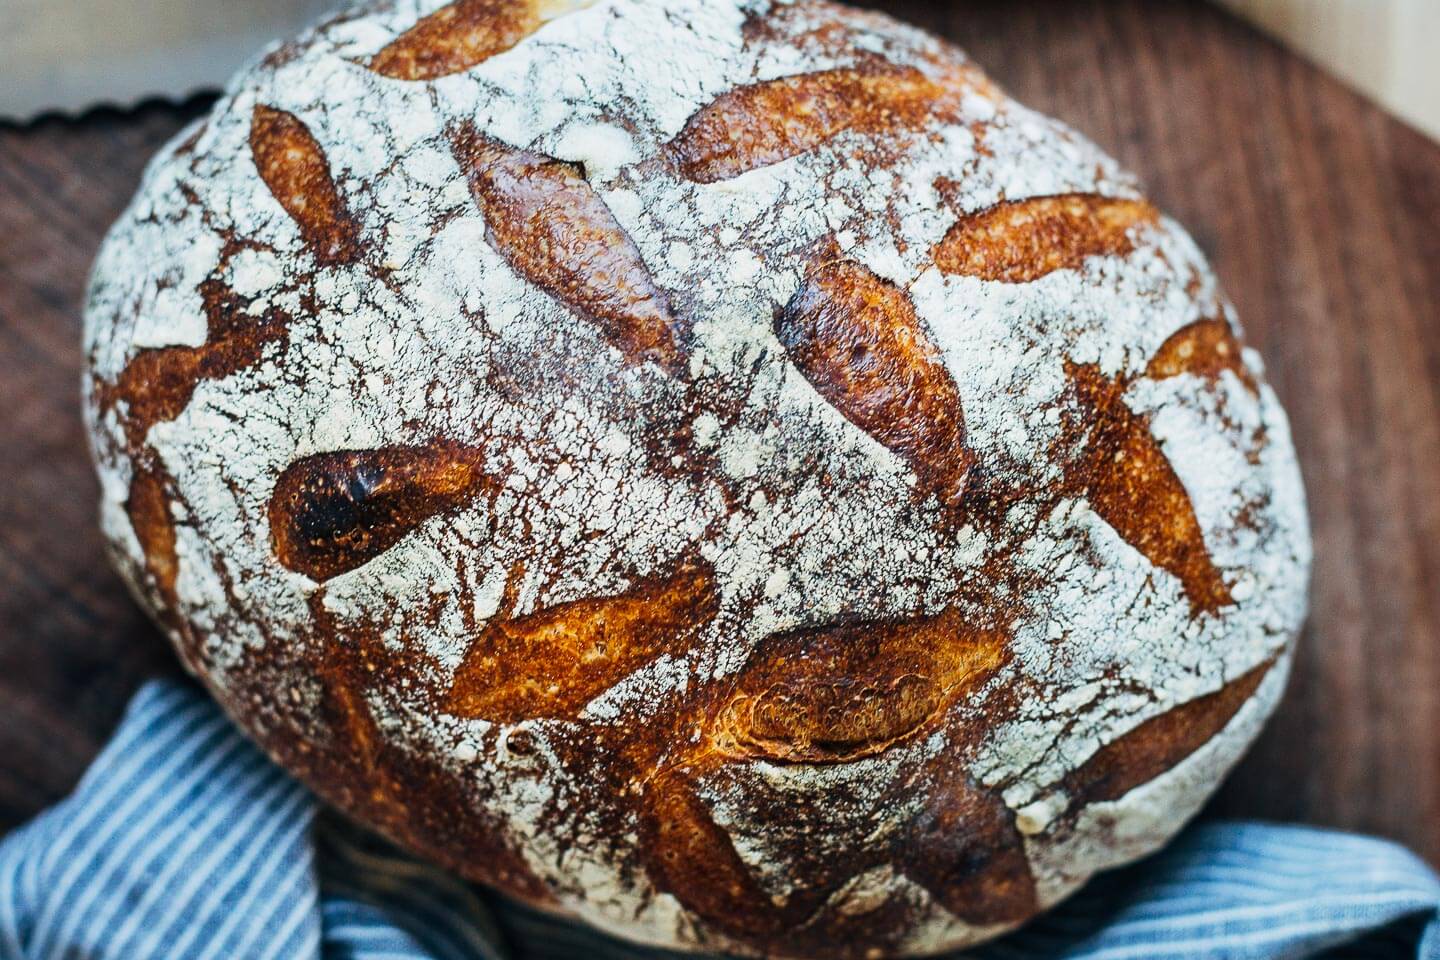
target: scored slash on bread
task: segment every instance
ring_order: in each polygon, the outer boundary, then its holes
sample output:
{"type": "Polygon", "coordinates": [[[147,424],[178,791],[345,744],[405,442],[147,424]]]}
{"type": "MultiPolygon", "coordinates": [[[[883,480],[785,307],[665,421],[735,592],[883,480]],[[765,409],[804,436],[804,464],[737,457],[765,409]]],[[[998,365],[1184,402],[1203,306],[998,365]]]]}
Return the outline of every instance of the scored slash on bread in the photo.
{"type": "Polygon", "coordinates": [[[1057,270],[1078,268],[1091,256],[1125,256],[1134,250],[1131,232],[1138,225],[1155,223],[1159,213],[1147,202],[1080,193],[1009,201],[959,218],[933,250],[934,262],[941,272],[1009,283],[1023,283],[1037,280],[1057,270]]]}
{"type": "Polygon", "coordinates": [[[508,146],[485,136],[467,122],[450,132],[457,162],[467,177],[473,198],[485,218],[491,244],[521,276],[550,293],[592,324],[619,350],[626,363],[653,362],[676,377],[687,370],[682,348],[682,326],[661,290],[655,284],[636,247],[594,188],[574,165],[508,146]]]}
{"type": "Polygon", "coordinates": [[[1101,747],[1062,781],[1061,786],[1069,798],[1068,812],[1072,815],[1092,803],[1114,801],[1176,766],[1215,737],[1253,696],[1277,661],[1272,657],[1219,689],[1161,713],[1101,747]]]}
{"type": "Polygon", "coordinates": [[[340,195],[324,151],[307,126],[292,113],[258,104],[253,110],[250,138],[251,151],[259,175],[277,201],[294,220],[319,264],[330,265],[352,262],[359,255],[358,228],[340,195]]]}
{"type": "Polygon", "coordinates": [[[125,508],[140,546],[148,573],[163,599],[167,611],[178,607],[175,589],[178,567],[175,526],[170,510],[174,483],[160,467],[137,465],[128,490],[125,508]]]}
{"type": "Polygon", "coordinates": [[[734,693],[720,711],[709,736],[718,751],[736,759],[759,758],[783,762],[842,762],[882,752],[898,741],[930,727],[952,704],[978,691],[1010,659],[1010,635],[1007,629],[976,627],[965,613],[952,607],[934,616],[894,622],[862,621],[774,634],[761,641],[737,676],[734,693]]]}
{"type": "Polygon", "coordinates": [[[457,0],[427,15],[371,58],[368,63],[370,69],[389,78],[413,81],[430,80],[464,71],[514,46],[556,16],[588,5],[595,0],[457,0]]]}
{"type": "Polygon", "coordinates": [[[1066,463],[1065,487],[1087,499],[1093,509],[1117,534],[1156,566],[1178,577],[1194,614],[1211,613],[1234,602],[1221,571],[1214,565],[1187,490],[1152,433],[1148,418],[1133,413],[1124,400],[1126,382],[1104,376],[1096,366],[1066,363],[1066,373],[1083,416],[1078,423],[1089,435],[1080,456],[1066,463]]]}
{"type": "Polygon", "coordinates": [[[445,441],[419,446],[395,446],[375,449],[317,454],[294,462],[279,476],[270,499],[268,512],[273,550],[282,565],[323,582],[371,561],[434,516],[456,510],[483,493],[493,493],[500,484],[483,470],[484,450],[445,441]]]}
{"type": "Polygon", "coordinates": [[[1016,817],[997,790],[978,784],[959,757],[942,753],[934,757],[920,770],[914,788],[926,798],[921,810],[910,825],[905,839],[912,854],[903,869],[956,915],[975,925],[1013,924],[1032,916],[1038,908],[1036,884],[1016,822],[1016,817]]]}
{"type": "Polygon", "coordinates": [[[1145,374],[1149,379],[1160,380],[1187,374],[1201,377],[1214,383],[1225,370],[1231,372],[1253,396],[1259,394],[1257,380],[1244,364],[1243,347],[1229,321],[1222,317],[1198,320],[1179,329],[1163,343],[1148,363],[1145,374]]]}
{"type": "Polygon", "coordinates": [[[966,449],[963,411],[958,389],[905,291],[854,261],[827,259],[813,266],[802,286],[777,317],[775,331],[789,358],[819,394],[850,421],[905,461],[920,479],[919,494],[937,496],[943,505],[958,509],[974,456],[966,449]]]}
{"type": "Polygon", "coordinates": [[[718,613],[713,572],[704,562],[691,558],[666,577],[643,581],[625,593],[570,601],[521,617],[512,616],[523,567],[511,573],[501,607],[474,639],[457,671],[445,707],[457,715],[510,724],[537,718],[575,719],[587,703],[662,654],[684,657],[695,632],[718,613]]]}
{"type": "MultiPolygon", "coordinates": [[[[1129,380],[1106,377],[1096,365],[1065,362],[1065,372],[1083,414],[1076,427],[1090,434],[1080,456],[1067,464],[1065,486],[1074,494],[1085,496],[1099,516],[1152,563],[1179,578],[1194,614],[1211,613],[1234,601],[1221,573],[1213,564],[1187,490],[1150,430],[1149,418],[1134,414],[1123,399],[1129,380]]],[[[1158,222],[1159,212],[1147,202],[1081,194],[1072,194],[1006,202],[959,218],[932,252],[940,272],[1006,283],[1032,283],[1060,270],[1075,270],[1092,256],[1125,256],[1134,251],[1133,229],[1158,222]]],[[[1191,372],[1215,379],[1221,370],[1231,370],[1254,392],[1254,380],[1244,369],[1240,344],[1224,319],[1199,321],[1182,328],[1160,347],[1144,373],[1156,381],[1191,372]]]]}
{"type": "MultiPolygon", "coordinates": [[[[1064,485],[1074,493],[1085,496],[1095,511],[1118,535],[1158,567],[1178,577],[1195,616],[1235,603],[1230,587],[1212,559],[1187,489],[1151,432],[1149,418],[1133,413],[1124,400],[1128,379],[1105,377],[1095,365],[1066,363],[1066,374],[1083,414],[1079,426],[1090,433],[1080,457],[1068,462],[1064,485]]],[[[1228,321],[1221,319],[1197,320],[1172,334],[1150,359],[1143,376],[1156,381],[1187,374],[1215,381],[1222,371],[1231,371],[1250,393],[1258,393],[1255,379],[1243,364],[1242,347],[1228,321]]]]}
{"type": "MultiPolygon", "coordinates": [[[[826,950],[825,936],[809,943],[807,927],[856,877],[890,862],[966,921],[980,925],[1018,922],[1036,911],[1035,886],[1011,812],[997,793],[974,784],[958,756],[941,753],[914,774],[929,799],[894,844],[851,856],[784,900],[768,897],[698,795],[699,787],[728,766],[752,761],[825,766],[856,761],[882,752],[902,739],[926,732],[947,707],[977,692],[1009,660],[1009,631],[972,629],[953,608],[935,617],[896,623],[855,623],[773,636],[760,644],[736,679],[733,691],[717,705],[680,708],[675,742],[658,758],[641,754],[628,759],[646,773],[640,807],[644,859],[658,885],[715,926],[747,941],[757,932],[783,936],[789,950],[826,950]],[[714,868],[698,872],[687,866],[700,861],[714,868]],[[683,732],[693,727],[698,733],[688,745],[683,732]]],[[[905,803],[912,784],[894,783],[894,805],[905,803]]]]}
{"type": "Polygon", "coordinates": [[[937,80],[916,68],[900,67],[878,59],[856,66],[781,78],[727,91],[694,115],[664,151],[684,177],[698,183],[715,183],[811,151],[845,131],[873,135],[891,131],[920,129],[938,118],[955,116],[959,101],[967,91],[989,87],[976,71],[954,68],[937,80]]]}
{"type": "Polygon", "coordinates": [[[712,924],[740,936],[774,935],[796,920],[778,907],[737,852],[730,836],[715,823],[708,808],[695,792],[690,772],[671,766],[645,782],[639,819],[642,859],[658,888],[667,892],[712,924]],[[704,870],[695,871],[696,864],[705,864],[704,870]]]}
{"type": "MultiPolygon", "coordinates": [[[[248,313],[249,300],[238,295],[221,276],[229,255],[198,288],[208,327],[204,344],[194,347],[174,346],[139,350],[112,384],[98,384],[97,395],[101,408],[112,409],[124,401],[123,419],[131,444],[141,445],[154,424],[173,420],[184,411],[200,381],[228,378],[259,363],[270,346],[284,347],[292,317],[283,310],[268,306],[258,318],[248,313]]],[[[358,227],[340,197],[322,148],[301,120],[287,112],[257,104],[252,112],[248,141],[256,171],[277,202],[294,221],[319,264],[334,265],[349,262],[359,254],[358,227]]]]}

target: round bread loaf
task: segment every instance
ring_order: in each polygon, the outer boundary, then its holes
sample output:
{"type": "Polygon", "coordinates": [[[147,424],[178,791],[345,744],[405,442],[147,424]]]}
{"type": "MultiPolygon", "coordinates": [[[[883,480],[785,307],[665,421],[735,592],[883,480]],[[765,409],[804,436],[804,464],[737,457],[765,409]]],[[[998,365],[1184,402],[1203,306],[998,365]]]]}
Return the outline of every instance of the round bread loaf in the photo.
{"type": "Polygon", "coordinates": [[[1103,869],[1155,850],[1198,808],[1277,702],[1304,609],[1310,551],[1303,495],[1285,417],[1201,254],[1114,163],[1077,134],[1012,102],[957,50],[887,18],[810,0],[394,0],[361,4],[271,52],[235,80],[210,115],[161,154],[98,257],[86,318],[88,418],[103,488],[102,521],[120,570],[235,722],[329,802],[419,853],[524,900],[654,945],[798,957],[913,955],[973,943],[1016,926],[1103,869]]]}

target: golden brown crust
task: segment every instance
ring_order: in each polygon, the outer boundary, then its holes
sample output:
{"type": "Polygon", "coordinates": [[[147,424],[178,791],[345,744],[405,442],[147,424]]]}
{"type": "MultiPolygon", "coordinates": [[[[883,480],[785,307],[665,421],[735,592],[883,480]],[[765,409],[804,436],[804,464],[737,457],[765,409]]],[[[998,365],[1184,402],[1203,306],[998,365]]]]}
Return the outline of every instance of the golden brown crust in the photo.
{"type": "Polygon", "coordinates": [[[921,493],[935,495],[948,507],[959,506],[973,457],[965,446],[964,420],[959,392],[905,291],[851,260],[827,259],[814,266],[803,285],[776,319],[776,334],[792,362],[823,397],[853,423],[908,462],[921,481],[921,493]]]}
{"type": "Polygon", "coordinates": [[[978,786],[952,754],[936,756],[922,773],[924,804],[905,837],[906,871],[958,917],[978,925],[1017,923],[1031,917],[1038,908],[1035,884],[1014,815],[997,792],[978,786]]]}
{"type": "Polygon", "coordinates": [[[540,26],[534,0],[456,0],[424,17],[370,59],[369,68],[389,78],[412,81],[429,80],[464,71],[512,47],[540,26]]]}
{"type": "Polygon", "coordinates": [[[145,566],[162,600],[164,609],[171,610],[176,605],[175,585],[178,569],[175,526],[170,511],[171,493],[166,475],[156,466],[137,468],[131,482],[125,508],[145,559],[145,566]]]}
{"type": "Polygon", "coordinates": [[[576,600],[517,618],[510,618],[519,569],[511,577],[501,609],[475,638],[457,672],[446,705],[447,712],[505,723],[541,717],[574,718],[587,702],[663,653],[684,653],[681,645],[716,614],[713,574],[703,562],[690,561],[669,576],[645,582],[622,594],[576,600]]]}
{"type": "Polygon", "coordinates": [[[1127,733],[1103,746],[1065,778],[1063,785],[1074,811],[1091,803],[1115,800],[1173,768],[1216,736],[1251,698],[1276,661],[1272,659],[1249,671],[1213,693],[1197,698],[1146,721],[1127,733]]]}
{"type": "Polygon", "coordinates": [[[656,286],[636,247],[590,184],[573,165],[513,148],[480,134],[467,124],[452,132],[456,158],[467,175],[474,200],[485,215],[490,241],[520,275],[546,290],[600,330],[630,363],[653,362],[677,377],[685,371],[680,324],[663,292],[656,286]]]}
{"type": "Polygon", "coordinates": [[[1294,573],[1304,550],[1282,418],[1221,310],[1223,297],[1189,241],[1089,144],[1002,97],[958,52],[885,19],[814,0],[684,0],[599,6],[524,39],[574,0],[432,0],[360,7],[267,57],[153,173],[102,262],[90,310],[92,409],[107,529],[126,574],[237,720],[319,795],[402,844],[474,879],[667,947],[852,960],[959,948],[1026,919],[1125,851],[1160,844],[1252,734],[1280,681],[1263,669],[1136,727],[1135,718],[1221,684],[1227,670],[1273,658],[1299,619],[1294,573]],[[1114,834],[1075,842],[1091,803],[1114,834]],[[1165,774],[1217,736],[1203,763],[1165,774]]]}
{"type": "Polygon", "coordinates": [[[1158,567],[1177,576],[1195,614],[1212,613],[1234,602],[1228,585],[1212,560],[1189,495],[1152,433],[1147,419],[1132,412],[1124,399],[1125,383],[1105,376],[1093,365],[1067,363],[1067,373],[1084,416],[1078,426],[1089,433],[1082,455],[1067,466],[1066,485],[1086,496],[1096,513],[1127,542],[1158,567]]]}
{"type": "Polygon", "coordinates": [[[883,751],[900,739],[927,728],[951,705],[976,690],[1008,661],[1009,636],[1003,628],[975,628],[957,608],[950,608],[937,615],[905,622],[861,622],[788,632],[768,637],[758,646],[736,681],[736,691],[722,710],[711,736],[719,752],[738,757],[753,756],[783,762],[843,762],[883,751]]]}
{"type": "Polygon", "coordinates": [[[1258,384],[1244,364],[1242,345],[1228,321],[1222,318],[1194,321],[1172,334],[1158,350],[1147,365],[1146,376],[1158,381],[1187,373],[1214,382],[1224,370],[1233,373],[1252,394],[1258,393],[1258,384]]]}
{"type": "Polygon", "coordinates": [[[715,824],[707,808],[693,792],[692,780],[673,770],[662,773],[646,784],[642,802],[641,829],[643,858],[654,883],[717,928],[749,941],[762,940],[781,931],[785,919],[736,852],[731,838],[715,824]]]}
{"type": "Polygon", "coordinates": [[[324,264],[349,262],[359,254],[358,227],[341,198],[324,152],[306,125],[292,113],[258,104],[253,110],[250,139],[253,160],[261,178],[279,203],[295,221],[318,262],[324,264]]]}
{"type": "Polygon", "coordinates": [[[956,68],[941,82],[914,68],[873,60],[857,66],[805,74],[763,82],[729,91],[693,115],[665,150],[683,176],[698,183],[713,183],[814,150],[844,131],[873,135],[899,129],[918,129],[937,117],[952,114],[956,99],[981,82],[974,71],[956,68]]]}
{"type": "Polygon", "coordinates": [[[1136,225],[1155,222],[1159,214],[1148,202],[1078,194],[1010,201],[958,219],[934,250],[935,263],[943,272],[1011,283],[1035,281],[1056,270],[1077,268],[1088,257],[1100,255],[1125,255],[1134,249],[1128,232],[1136,225]]]}

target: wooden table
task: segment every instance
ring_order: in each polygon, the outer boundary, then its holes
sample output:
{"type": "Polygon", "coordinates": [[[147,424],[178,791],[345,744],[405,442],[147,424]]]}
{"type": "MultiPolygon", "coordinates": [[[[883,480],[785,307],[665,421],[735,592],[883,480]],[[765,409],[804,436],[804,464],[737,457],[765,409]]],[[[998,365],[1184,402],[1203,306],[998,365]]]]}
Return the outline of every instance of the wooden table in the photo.
{"type": "MultiPolygon", "coordinates": [[[[1403,841],[1440,865],[1440,146],[1410,131],[1254,32],[1206,5],[1113,0],[1020,3],[909,0],[887,6],[960,42],[1024,101],[1073,123],[1142,174],[1158,200],[1191,227],[1213,258],[1291,414],[1309,490],[1317,557],[1311,618],[1287,698],[1261,740],[1209,809],[1210,814],[1295,820],[1375,832],[1403,841]]],[[[143,620],[106,564],[96,526],[97,493],[78,420],[79,303],[87,269],[102,232],[126,201],[150,152],[206,104],[195,102],[0,130],[0,829],[64,794],[109,732],[134,686],[147,674],[174,668],[158,635],[143,620]]]]}

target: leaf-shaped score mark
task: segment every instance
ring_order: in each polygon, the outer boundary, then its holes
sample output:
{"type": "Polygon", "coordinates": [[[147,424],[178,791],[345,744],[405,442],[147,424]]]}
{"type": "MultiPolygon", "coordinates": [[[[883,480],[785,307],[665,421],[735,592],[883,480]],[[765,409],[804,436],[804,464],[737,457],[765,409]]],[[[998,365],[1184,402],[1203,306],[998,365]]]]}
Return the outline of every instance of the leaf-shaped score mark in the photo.
{"type": "Polygon", "coordinates": [[[738,853],[729,835],[716,825],[704,803],[696,796],[690,778],[674,768],[658,772],[645,786],[640,817],[641,853],[652,882],[707,922],[736,937],[747,939],[776,932],[785,926],[786,916],[759,884],[738,853]]]}
{"type": "Polygon", "coordinates": [[[849,420],[906,462],[918,477],[922,494],[935,494],[946,507],[958,507],[973,458],[965,445],[965,428],[959,392],[906,292],[852,261],[832,260],[818,264],[777,318],[775,333],[791,360],[819,394],[849,420]]]}
{"type": "Polygon", "coordinates": [[[759,757],[780,762],[841,762],[877,753],[924,728],[949,706],[975,691],[1009,660],[1009,633],[1000,628],[977,628],[953,607],[934,616],[907,621],[869,621],[774,634],[760,643],[736,681],[735,693],[719,712],[709,736],[718,752],[733,757],[759,757]]]}
{"type": "Polygon", "coordinates": [[[1020,922],[1034,915],[1038,908],[1034,880],[1013,813],[999,795],[976,784],[952,752],[943,751],[927,764],[914,790],[925,797],[925,804],[909,828],[904,848],[909,856],[903,871],[931,892],[938,901],[962,920],[979,925],[1020,922]]]}
{"type": "Polygon", "coordinates": [[[1149,419],[1133,413],[1124,401],[1125,383],[1104,376],[1096,366],[1067,363],[1066,370],[1083,414],[1079,427],[1089,431],[1088,442],[1079,457],[1067,465],[1065,484],[1070,491],[1085,494],[1096,513],[1126,541],[1153,564],[1177,576],[1195,614],[1210,613],[1234,602],[1229,587],[1211,560],[1200,525],[1186,489],[1150,430],[1149,419]]]}
{"type": "Polygon", "coordinates": [[[388,78],[413,81],[433,79],[464,71],[514,46],[556,17],[589,5],[595,0],[457,0],[424,17],[374,56],[369,63],[370,69],[388,78]]]}
{"type": "Polygon", "coordinates": [[[546,291],[596,327],[630,365],[651,361],[677,377],[687,368],[680,344],[681,327],[661,290],[655,284],[634,243],[593,188],[575,166],[506,145],[484,136],[467,123],[451,133],[456,160],[466,173],[473,198],[486,220],[490,242],[519,275],[546,291]]]}
{"type": "Polygon", "coordinates": [[[359,254],[358,227],[342,200],[323,150],[306,125],[292,113],[258,104],[253,110],[250,137],[253,160],[261,178],[277,201],[296,223],[304,240],[311,248],[317,262],[327,265],[350,262],[359,254]]]}
{"type": "Polygon", "coordinates": [[[572,718],[592,699],[663,653],[682,654],[684,642],[717,614],[713,572],[700,561],[687,561],[669,576],[641,582],[621,594],[566,602],[520,618],[510,618],[518,576],[513,573],[502,608],[472,643],[457,673],[445,708],[453,714],[509,724],[532,718],[572,718]]]}
{"type": "Polygon", "coordinates": [[[1221,732],[1254,694],[1276,661],[1272,658],[1215,691],[1179,706],[1146,721],[1102,747],[1064,779],[1063,788],[1070,799],[1069,809],[1073,812],[1088,804],[1115,800],[1175,767],[1221,732]]]}
{"type": "Polygon", "coordinates": [[[1154,223],[1159,215],[1149,203],[1084,194],[1070,194],[1007,202],[958,219],[933,251],[934,261],[941,272],[1009,283],[1034,281],[1056,270],[1079,268],[1089,256],[1129,254],[1134,249],[1130,233],[1136,225],[1154,223]]]}
{"type": "Polygon", "coordinates": [[[273,309],[257,319],[246,314],[239,298],[224,283],[211,279],[201,284],[200,290],[208,320],[207,342],[198,347],[169,347],[141,350],[126,366],[113,386],[100,389],[101,406],[108,408],[123,400],[125,404],[123,420],[129,442],[139,446],[155,423],[173,420],[183,412],[200,381],[224,379],[256,364],[262,359],[266,345],[285,341],[290,317],[273,309]]]}
{"type": "Polygon", "coordinates": [[[178,603],[175,587],[178,573],[177,538],[171,511],[171,500],[167,475],[157,467],[148,468],[137,461],[124,508],[143,554],[145,567],[166,607],[171,609],[178,603]]]}
{"type": "Polygon", "coordinates": [[[437,442],[425,445],[388,447],[359,451],[343,451],[313,455],[294,462],[279,476],[268,507],[272,546],[278,560],[289,569],[321,582],[359,567],[377,557],[434,516],[457,511],[481,493],[495,489],[494,481],[482,471],[483,451],[449,442],[437,442]]]}
{"type": "Polygon", "coordinates": [[[1189,374],[1215,382],[1225,370],[1231,371],[1252,394],[1259,392],[1257,382],[1244,363],[1241,343],[1225,319],[1203,319],[1187,325],[1169,337],[1152,358],[1146,369],[1146,376],[1158,380],[1189,374]]]}
{"type": "Polygon", "coordinates": [[[694,114],[665,150],[683,177],[698,183],[718,182],[814,150],[844,131],[873,135],[901,129],[915,130],[930,124],[936,116],[951,116],[968,90],[989,90],[988,82],[974,67],[950,64],[938,80],[917,69],[872,61],[862,65],[792,76],[741,87],[727,92],[694,114]]]}

